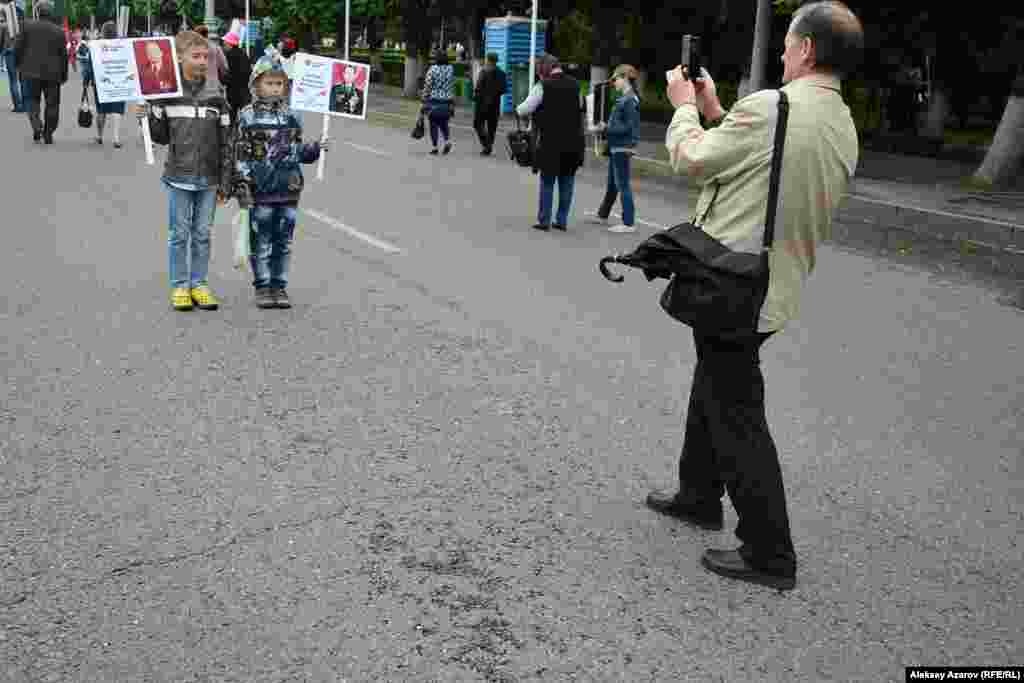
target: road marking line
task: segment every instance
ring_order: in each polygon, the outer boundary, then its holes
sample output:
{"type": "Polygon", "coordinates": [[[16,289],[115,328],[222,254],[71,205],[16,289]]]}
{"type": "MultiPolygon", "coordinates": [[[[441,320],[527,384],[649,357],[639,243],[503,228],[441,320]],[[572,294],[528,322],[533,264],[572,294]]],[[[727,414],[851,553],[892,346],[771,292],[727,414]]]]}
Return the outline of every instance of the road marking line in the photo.
{"type": "Polygon", "coordinates": [[[367,152],[375,154],[380,156],[387,157],[393,156],[390,153],[375,149],[376,148],[369,147],[346,141],[341,141],[341,143],[354,148],[358,150],[367,152]]]}
{"type": "MultiPolygon", "coordinates": [[[[667,230],[668,227],[655,223],[650,222],[637,218],[636,217],[635,222],[651,227],[661,230],[667,230]]],[[[597,216],[597,212],[586,212],[586,216],[597,216]]],[[[621,218],[621,213],[617,212],[610,212],[610,214],[615,216],[621,218]]]]}
{"type": "Polygon", "coordinates": [[[389,243],[355,229],[317,211],[309,209],[303,209],[303,212],[324,223],[329,226],[344,232],[371,245],[390,253],[400,253],[401,249],[389,243]]]}

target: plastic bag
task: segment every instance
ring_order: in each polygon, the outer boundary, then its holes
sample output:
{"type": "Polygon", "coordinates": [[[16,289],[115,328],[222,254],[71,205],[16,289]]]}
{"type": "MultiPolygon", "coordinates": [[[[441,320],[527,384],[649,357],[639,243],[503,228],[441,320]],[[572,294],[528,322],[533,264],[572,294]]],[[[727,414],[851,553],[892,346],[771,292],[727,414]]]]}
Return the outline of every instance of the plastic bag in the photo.
{"type": "Polygon", "coordinates": [[[250,229],[249,210],[244,208],[240,209],[233,222],[235,230],[234,269],[243,269],[249,264],[250,250],[250,229]]]}

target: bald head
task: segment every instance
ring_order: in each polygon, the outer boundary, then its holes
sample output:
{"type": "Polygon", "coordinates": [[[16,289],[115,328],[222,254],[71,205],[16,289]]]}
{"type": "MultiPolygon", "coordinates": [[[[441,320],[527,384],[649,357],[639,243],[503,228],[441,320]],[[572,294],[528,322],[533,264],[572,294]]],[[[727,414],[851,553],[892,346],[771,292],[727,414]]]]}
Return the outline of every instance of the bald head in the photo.
{"type": "Polygon", "coordinates": [[[864,48],[864,38],[862,24],[855,14],[842,2],[834,1],[820,1],[803,5],[793,17],[789,32],[801,38],[809,38],[814,46],[815,69],[832,73],[842,78],[846,77],[855,72],[860,65],[864,48]]]}

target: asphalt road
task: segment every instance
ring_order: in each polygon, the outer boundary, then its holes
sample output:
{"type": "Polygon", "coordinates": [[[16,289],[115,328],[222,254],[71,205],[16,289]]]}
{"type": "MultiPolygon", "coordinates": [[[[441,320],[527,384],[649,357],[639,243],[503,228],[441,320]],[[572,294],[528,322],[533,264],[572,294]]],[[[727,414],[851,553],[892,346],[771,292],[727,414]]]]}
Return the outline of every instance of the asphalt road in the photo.
{"type": "Polygon", "coordinates": [[[537,179],[502,158],[480,158],[466,131],[459,131],[453,155],[434,159],[402,129],[335,121],[325,183],[309,167],[293,267],[291,312],[255,309],[248,275],[231,269],[231,208],[219,212],[210,280],[225,304],[219,312],[171,312],[166,279],[166,205],[157,167],[146,166],[132,133],[121,151],[92,145],[88,132],[73,128],[77,82],[65,88],[64,126],[52,147],[34,146],[24,116],[0,116],[0,201],[5,247],[0,251],[4,392],[0,406],[0,681],[62,681],[898,681],[909,664],[1002,665],[1024,663],[1021,542],[1024,313],[998,304],[992,290],[969,280],[825,246],[799,321],[765,347],[769,419],[779,445],[800,566],[797,589],[785,595],[708,575],[697,562],[705,546],[732,547],[735,515],[727,505],[726,533],[699,532],[646,511],[641,502],[648,489],[672,487],[694,357],[692,340],[656,306],[660,287],[631,272],[620,286],[599,277],[596,261],[687,215],[690,197],[641,191],[638,216],[651,224],[635,235],[613,235],[580,221],[604,187],[581,175],[574,219],[567,234],[533,232],[537,179]]]}

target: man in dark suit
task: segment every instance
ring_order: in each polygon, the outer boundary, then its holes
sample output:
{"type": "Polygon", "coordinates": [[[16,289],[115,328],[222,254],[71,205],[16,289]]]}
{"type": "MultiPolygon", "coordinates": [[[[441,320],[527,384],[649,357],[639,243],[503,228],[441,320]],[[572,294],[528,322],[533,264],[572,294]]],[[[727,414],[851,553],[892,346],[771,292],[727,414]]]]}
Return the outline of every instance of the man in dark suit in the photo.
{"type": "Polygon", "coordinates": [[[38,143],[41,139],[47,144],[53,144],[53,133],[59,124],[60,88],[67,81],[69,61],[63,30],[56,23],[49,0],[41,0],[34,5],[39,19],[26,21],[15,45],[15,62],[28,94],[22,92],[26,99],[26,108],[33,131],[33,139],[38,143]],[[45,97],[45,124],[40,119],[41,98],[45,97]]]}
{"type": "Polygon", "coordinates": [[[487,64],[478,77],[474,95],[475,105],[474,126],[483,148],[481,154],[485,156],[491,154],[496,134],[498,120],[500,113],[501,100],[507,90],[507,76],[497,65],[498,55],[490,52],[487,57],[487,64]]]}

